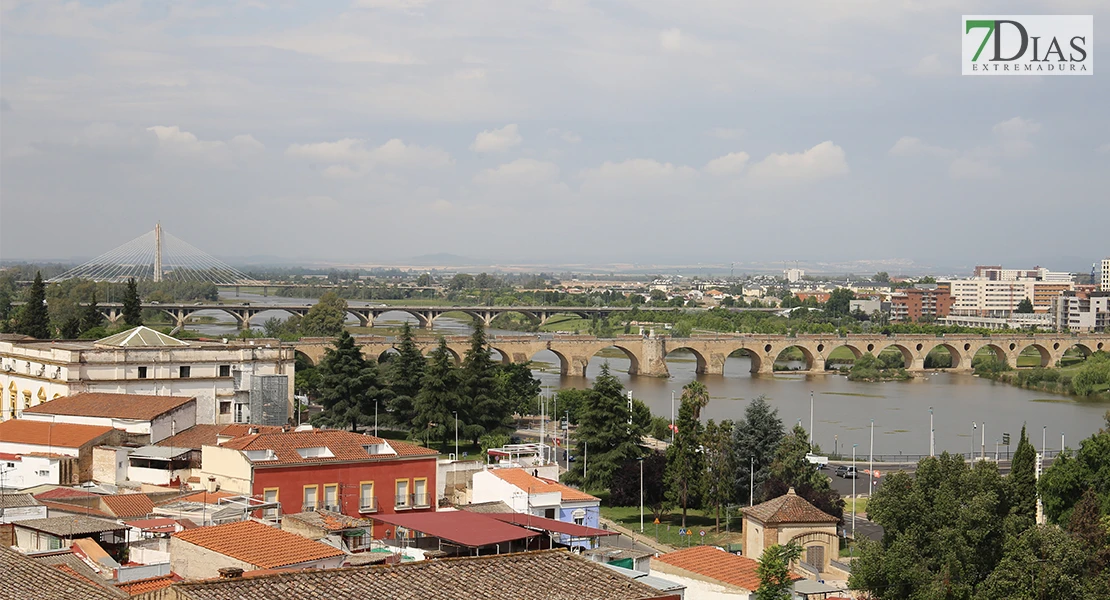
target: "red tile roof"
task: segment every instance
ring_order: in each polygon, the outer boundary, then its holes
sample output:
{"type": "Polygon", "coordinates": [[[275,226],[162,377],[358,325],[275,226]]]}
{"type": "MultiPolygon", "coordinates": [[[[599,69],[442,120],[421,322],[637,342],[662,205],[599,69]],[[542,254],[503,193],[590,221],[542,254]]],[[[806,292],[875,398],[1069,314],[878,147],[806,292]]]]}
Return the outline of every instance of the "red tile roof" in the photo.
{"type": "MultiPolygon", "coordinates": [[[[729,553],[712,546],[697,546],[658,556],[654,560],[677,568],[751,591],[756,590],[760,584],[760,579],[756,572],[759,566],[758,562],[750,558],[729,553]]],[[[800,579],[803,577],[792,573],[793,579],[800,579]]],[[[666,568],[659,568],[661,572],[666,572],[666,568]]]]}
{"type": "Polygon", "coordinates": [[[24,410],[24,413],[98,417],[143,420],[152,420],[185,404],[196,400],[192,397],[166,396],[88,392],[56,398],[47,402],[24,410]]]}
{"type": "Polygon", "coordinates": [[[131,527],[147,531],[174,533],[177,529],[176,521],[170,518],[152,518],[150,519],[145,519],[125,521],[125,524],[131,527]]]}
{"type": "Polygon", "coordinates": [[[20,419],[12,419],[0,423],[0,442],[18,443],[42,446],[55,446],[63,448],[80,448],[113,431],[112,427],[58,423],[20,419]]]}
{"type": "Polygon", "coordinates": [[[103,502],[115,516],[120,518],[141,517],[145,517],[154,512],[154,505],[151,499],[147,495],[139,493],[108,496],[101,497],[103,502]]]}
{"type": "Polygon", "coordinates": [[[395,526],[399,526],[468,547],[472,548],[490,545],[537,536],[537,532],[499,521],[486,514],[472,513],[464,511],[442,511],[434,512],[375,515],[374,519],[395,526]]]}
{"type": "Polygon", "coordinates": [[[35,498],[39,500],[54,500],[66,498],[80,498],[95,497],[100,495],[88,491],[72,488],[62,487],[58,487],[42,493],[35,495],[35,498]]]}
{"type": "Polygon", "coordinates": [[[47,500],[39,500],[40,504],[47,507],[49,513],[52,517],[58,511],[76,514],[99,517],[110,518],[115,516],[100,510],[87,507],[81,504],[47,500]]]}
{"type": "Polygon", "coordinates": [[[553,480],[534,476],[522,468],[500,468],[489,471],[497,477],[518,488],[533,494],[555,492],[560,492],[563,501],[596,501],[600,499],[581,491],[570,487],[553,480]]]}
{"type": "Polygon", "coordinates": [[[254,427],[258,429],[260,433],[271,433],[283,431],[282,427],[272,426],[237,424],[197,424],[168,438],[159,441],[154,445],[166,447],[187,448],[199,450],[205,445],[217,445],[220,437],[233,438],[247,435],[249,428],[254,427]]]}
{"type": "Polygon", "coordinates": [[[822,511],[795,493],[794,489],[790,488],[787,494],[751,507],[741,508],[742,513],[753,517],[766,524],[797,523],[834,523],[839,522],[837,518],[822,511]]]}
{"type": "MultiPolygon", "coordinates": [[[[306,464],[335,461],[368,460],[372,459],[393,458],[393,454],[369,455],[363,446],[387,443],[382,438],[345,431],[331,430],[313,430],[311,431],[251,434],[225,442],[222,447],[243,451],[272,450],[276,456],[276,460],[256,462],[256,465],[306,464]],[[296,450],[326,446],[334,456],[303,458],[296,450]]],[[[439,456],[437,451],[401,442],[395,449],[399,456],[439,456]]],[[[394,442],[388,442],[392,447],[394,442]]]]}
{"type": "Polygon", "coordinates": [[[167,575],[137,580],[116,584],[116,587],[124,591],[132,596],[165,588],[182,579],[182,578],[172,573],[167,575]]]}
{"type": "Polygon", "coordinates": [[[196,528],[177,533],[173,537],[264,569],[274,568],[324,559],[344,555],[342,551],[327,545],[253,521],[243,521],[228,524],[196,528]]]}

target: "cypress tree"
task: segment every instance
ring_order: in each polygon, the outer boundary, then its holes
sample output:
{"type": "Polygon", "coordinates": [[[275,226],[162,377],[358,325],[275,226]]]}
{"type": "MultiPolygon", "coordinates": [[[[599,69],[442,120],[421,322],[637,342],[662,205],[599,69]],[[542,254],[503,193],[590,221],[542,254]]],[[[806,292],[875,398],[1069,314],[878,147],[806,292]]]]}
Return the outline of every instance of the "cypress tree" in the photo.
{"type": "Polygon", "coordinates": [[[390,384],[394,397],[390,404],[391,421],[406,426],[412,423],[415,416],[414,402],[422,387],[422,381],[428,361],[416,346],[410,324],[405,322],[399,336],[398,354],[390,363],[390,384]]]}
{"type": "Polygon", "coordinates": [[[48,339],[50,334],[48,309],[45,302],[45,286],[40,272],[36,272],[35,278],[26,298],[26,302],[22,309],[19,320],[18,333],[40,339],[48,339]]]}
{"type": "Polygon", "coordinates": [[[333,347],[328,349],[318,368],[321,378],[319,400],[325,410],[311,420],[314,425],[341,428],[350,426],[351,431],[358,431],[358,426],[373,424],[375,403],[390,399],[391,392],[380,384],[376,363],[367,361],[349,333],[343,330],[333,347]]]}
{"type": "Polygon", "coordinates": [[[1036,511],[1036,486],[1035,469],[1036,453],[1034,448],[1027,438],[1025,425],[1023,425],[1017,447],[1012,460],[1010,473],[1007,478],[1010,494],[1011,514],[1018,515],[1034,519],[1036,511]]]}
{"type": "Polygon", "coordinates": [[[496,366],[491,359],[483,324],[476,320],[474,331],[471,336],[470,345],[464,358],[461,376],[462,404],[460,412],[467,424],[466,433],[476,444],[482,435],[511,430],[512,420],[512,409],[507,400],[497,393],[496,366]]]}
{"type": "Polygon", "coordinates": [[[422,387],[415,397],[413,408],[414,413],[411,421],[414,435],[419,438],[423,434],[443,442],[446,438],[449,426],[453,432],[454,420],[453,412],[459,409],[458,380],[458,372],[452,363],[452,359],[444,338],[440,336],[439,345],[431,354],[422,378],[422,387]]]}
{"type": "Polygon", "coordinates": [[[136,282],[134,278],[130,278],[127,283],[123,300],[122,315],[127,326],[134,327],[142,325],[141,304],[136,282]]]}
{"type": "Polygon", "coordinates": [[[80,332],[83,333],[100,326],[104,319],[103,315],[99,311],[97,304],[96,294],[94,289],[90,302],[81,309],[80,322],[80,332]]]}

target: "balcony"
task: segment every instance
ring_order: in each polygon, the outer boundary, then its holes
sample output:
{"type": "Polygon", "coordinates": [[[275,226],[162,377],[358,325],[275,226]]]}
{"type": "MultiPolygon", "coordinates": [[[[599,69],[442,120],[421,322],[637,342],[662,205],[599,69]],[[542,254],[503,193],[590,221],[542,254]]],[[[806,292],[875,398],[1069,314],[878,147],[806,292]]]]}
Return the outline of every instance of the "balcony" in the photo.
{"type": "Polygon", "coordinates": [[[409,502],[408,506],[412,508],[427,508],[431,506],[429,494],[424,493],[422,494],[411,494],[409,497],[409,502]]]}
{"type": "Polygon", "coordinates": [[[312,503],[306,503],[302,505],[302,512],[309,512],[313,511],[317,509],[319,505],[312,503]]]}
{"type": "Polygon", "coordinates": [[[365,497],[360,500],[359,513],[373,513],[378,512],[379,508],[377,497],[365,497]]]}

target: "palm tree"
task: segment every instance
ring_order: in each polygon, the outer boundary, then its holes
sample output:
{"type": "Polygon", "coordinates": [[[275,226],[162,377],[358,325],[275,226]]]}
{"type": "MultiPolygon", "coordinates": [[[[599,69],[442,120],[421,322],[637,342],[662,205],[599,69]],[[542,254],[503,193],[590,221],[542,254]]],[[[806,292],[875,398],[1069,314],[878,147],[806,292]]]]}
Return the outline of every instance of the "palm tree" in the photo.
{"type": "Polygon", "coordinates": [[[707,387],[699,381],[692,381],[683,387],[682,400],[691,402],[694,409],[694,419],[700,419],[700,412],[708,404],[710,397],[707,387]]]}

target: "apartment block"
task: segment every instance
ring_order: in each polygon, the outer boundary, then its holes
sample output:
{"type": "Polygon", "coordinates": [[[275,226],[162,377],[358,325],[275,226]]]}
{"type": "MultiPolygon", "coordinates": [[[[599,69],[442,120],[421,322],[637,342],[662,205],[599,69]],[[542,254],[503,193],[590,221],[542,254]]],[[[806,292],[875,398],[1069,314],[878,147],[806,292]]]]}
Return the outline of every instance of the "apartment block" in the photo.
{"type": "Polygon", "coordinates": [[[948,288],[937,287],[933,288],[910,288],[898,290],[891,296],[891,322],[918,322],[922,320],[934,320],[947,317],[953,305],[953,298],[948,288]]]}

